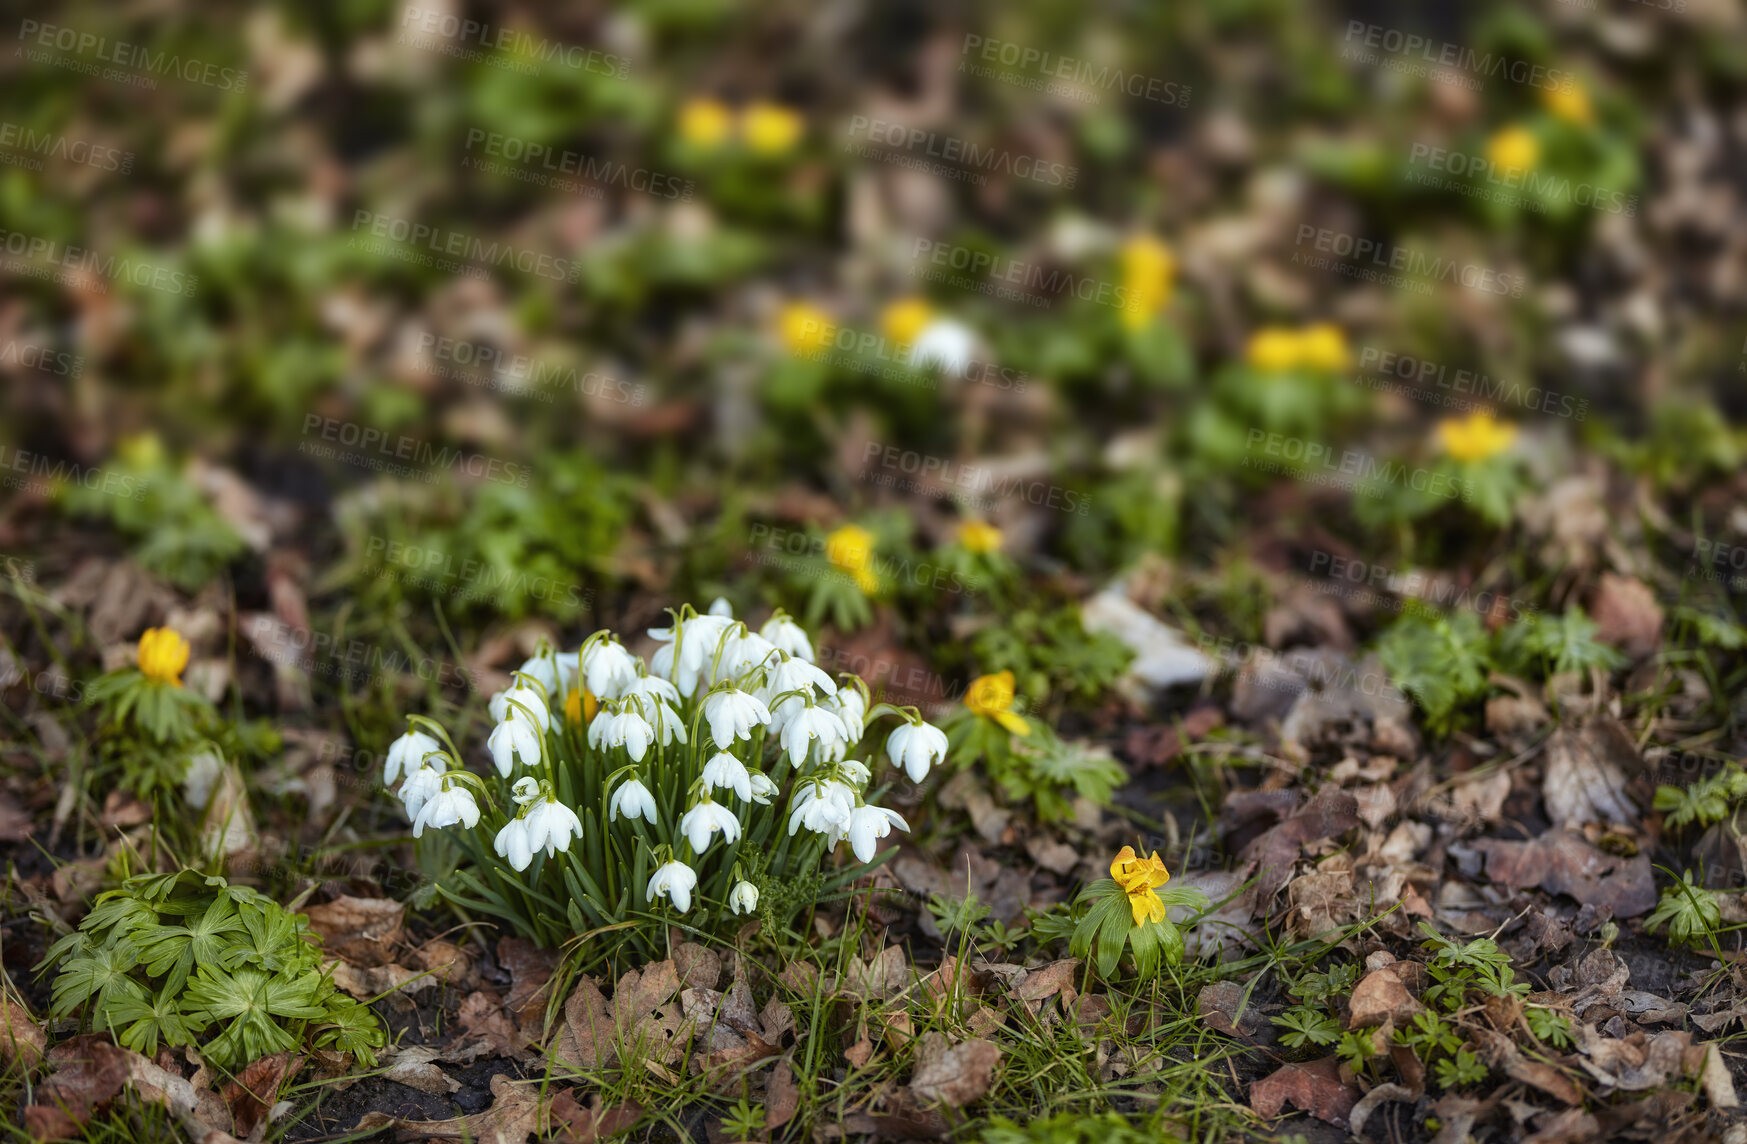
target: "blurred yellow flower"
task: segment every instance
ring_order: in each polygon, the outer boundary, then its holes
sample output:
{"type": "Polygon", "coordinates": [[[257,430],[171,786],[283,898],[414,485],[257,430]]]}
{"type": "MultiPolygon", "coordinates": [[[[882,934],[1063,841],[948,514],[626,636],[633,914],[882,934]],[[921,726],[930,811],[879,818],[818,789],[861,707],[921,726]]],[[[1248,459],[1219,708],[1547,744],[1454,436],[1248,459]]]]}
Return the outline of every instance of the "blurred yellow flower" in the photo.
{"type": "Polygon", "coordinates": [[[926,301],[916,296],[898,300],[888,305],[882,313],[881,320],[882,331],[888,340],[899,345],[912,346],[933,317],[933,312],[926,301]]]}
{"type": "Polygon", "coordinates": [[[1578,125],[1587,125],[1594,121],[1593,110],[1587,89],[1573,79],[1567,86],[1543,89],[1542,95],[1543,103],[1554,116],[1567,122],[1578,125]]]}
{"type": "Polygon", "coordinates": [[[1488,411],[1481,411],[1464,418],[1446,418],[1437,425],[1436,434],[1439,444],[1453,459],[1463,462],[1483,461],[1508,449],[1516,437],[1517,429],[1513,424],[1498,422],[1488,411]]]}
{"type": "Polygon", "coordinates": [[[825,553],[829,562],[835,567],[850,574],[863,594],[872,595],[879,589],[879,579],[872,567],[872,556],[875,544],[875,535],[858,525],[847,524],[828,534],[825,543],[825,553]]]}
{"type": "Polygon", "coordinates": [[[1487,157],[1494,167],[1507,171],[1514,170],[1525,170],[1535,166],[1540,156],[1540,146],[1534,134],[1524,127],[1512,126],[1501,130],[1492,136],[1487,145],[1487,157]]]}
{"type": "Polygon", "coordinates": [[[1298,353],[1301,363],[1313,369],[1331,372],[1341,372],[1349,368],[1350,358],[1346,337],[1340,327],[1330,323],[1318,323],[1301,330],[1298,341],[1298,353]]]}
{"type": "Polygon", "coordinates": [[[1131,329],[1145,326],[1170,299],[1177,264],[1173,252],[1165,243],[1149,235],[1138,235],[1128,240],[1121,248],[1119,258],[1127,301],[1122,311],[1122,320],[1131,329]]]}
{"type": "Polygon", "coordinates": [[[745,108],[741,120],[741,134],[748,146],[757,153],[772,156],[784,154],[792,149],[804,131],[804,121],[798,113],[782,105],[762,101],[745,108]]]}
{"type": "Polygon", "coordinates": [[[156,433],[148,431],[123,439],[117,446],[117,451],[125,463],[134,468],[156,468],[164,462],[165,454],[163,443],[156,433]]]}
{"type": "Polygon", "coordinates": [[[1164,863],[1155,850],[1150,858],[1139,858],[1132,846],[1124,846],[1113,859],[1110,868],[1111,877],[1127,895],[1135,924],[1163,921],[1166,916],[1166,907],[1155,890],[1167,883],[1170,877],[1164,863]]]}
{"type": "Polygon", "coordinates": [[[1011,669],[1000,672],[981,676],[971,682],[964,700],[965,705],[973,714],[992,719],[1013,734],[1023,736],[1031,734],[1028,722],[1011,710],[1015,697],[1015,677],[1011,669]]]}
{"type": "Polygon", "coordinates": [[[585,688],[572,687],[567,694],[564,703],[564,713],[569,723],[586,726],[591,723],[598,711],[599,703],[597,697],[585,688]]]}
{"type": "Polygon", "coordinates": [[[1266,327],[1251,336],[1246,349],[1246,359],[1251,366],[1264,372],[1286,372],[1295,368],[1301,362],[1301,343],[1299,335],[1294,331],[1280,327],[1266,327]]]}
{"type": "Polygon", "coordinates": [[[972,520],[965,520],[958,525],[957,538],[960,544],[969,551],[980,555],[1000,551],[1004,541],[1004,535],[1000,529],[984,521],[972,520]]]}
{"type": "Polygon", "coordinates": [[[137,660],[139,670],[149,679],[157,683],[182,687],[181,674],[190,659],[191,648],[187,641],[173,628],[148,628],[141,636],[138,643],[137,660]]]}
{"type": "Polygon", "coordinates": [[[835,332],[835,323],[831,315],[806,302],[793,302],[784,306],[778,314],[777,325],[780,338],[790,353],[799,356],[828,348],[835,332]]]}
{"type": "Polygon", "coordinates": [[[681,137],[693,146],[709,149],[721,146],[728,139],[733,127],[732,113],[727,106],[712,98],[695,98],[686,102],[680,109],[678,127],[681,137]]]}

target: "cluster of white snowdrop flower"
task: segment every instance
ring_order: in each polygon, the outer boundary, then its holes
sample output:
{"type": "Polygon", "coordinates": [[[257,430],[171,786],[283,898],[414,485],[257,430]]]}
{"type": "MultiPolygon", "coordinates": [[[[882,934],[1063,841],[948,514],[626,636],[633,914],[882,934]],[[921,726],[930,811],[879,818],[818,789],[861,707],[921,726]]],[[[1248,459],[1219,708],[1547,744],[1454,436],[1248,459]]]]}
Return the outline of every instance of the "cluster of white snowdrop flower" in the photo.
{"type": "Polygon", "coordinates": [[[649,907],[662,897],[683,914],[696,896],[738,914],[757,910],[761,885],[821,869],[821,859],[846,841],[858,863],[873,861],[880,838],[910,827],[896,811],[872,804],[868,793],[879,758],[861,751],[869,727],[880,718],[898,717],[884,741],[886,759],[918,783],[947,755],[947,736],[912,709],[870,704],[866,683],[850,673],[835,679],[817,666],[809,634],[780,610],[754,631],[720,599],[705,613],[681,607],[670,625],[647,633],[660,645],[646,664],[609,631],[596,632],[569,654],[542,647],[488,703],[493,725],[485,745],[497,782],[468,770],[445,729],[426,717],[410,716],[409,729],[388,751],[383,780],[399,788],[415,837],[460,826],[457,839],[474,860],[473,897],[541,932],[539,896],[581,898],[586,908],[567,907],[571,926],[623,923],[627,905],[649,907]],[[634,870],[642,898],[626,894],[634,870]],[[517,883],[497,867],[507,862],[517,883]]]}

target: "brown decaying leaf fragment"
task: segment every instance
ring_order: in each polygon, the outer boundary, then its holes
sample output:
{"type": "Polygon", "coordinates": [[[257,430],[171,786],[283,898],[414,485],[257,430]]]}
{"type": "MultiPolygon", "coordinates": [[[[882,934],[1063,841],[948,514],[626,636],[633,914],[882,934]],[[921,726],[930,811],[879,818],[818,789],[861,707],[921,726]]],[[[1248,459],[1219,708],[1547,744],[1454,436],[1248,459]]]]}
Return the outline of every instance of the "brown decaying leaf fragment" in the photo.
{"type": "Polygon", "coordinates": [[[1251,1108],[1266,1120],[1280,1116],[1288,1103],[1338,1128],[1348,1129],[1350,1115],[1359,1097],[1358,1091],[1341,1081],[1337,1058],[1329,1057],[1303,1063],[1287,1063],[1273,1073],[1252,1083],[1250,1097],[1251,1108]]]}

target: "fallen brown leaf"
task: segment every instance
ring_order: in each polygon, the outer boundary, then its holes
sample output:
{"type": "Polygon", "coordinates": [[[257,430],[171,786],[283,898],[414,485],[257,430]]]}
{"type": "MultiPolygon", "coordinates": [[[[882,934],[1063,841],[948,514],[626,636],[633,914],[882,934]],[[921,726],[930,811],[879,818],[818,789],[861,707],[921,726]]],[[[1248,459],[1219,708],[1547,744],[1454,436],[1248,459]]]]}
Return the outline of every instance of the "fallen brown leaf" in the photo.
{"type": "Polygon", "coordinates": [[[430,1121],[404,1120],[379,1111],[364,1114],[352,1132],[364,1133],[391,1127],[402,1135],[415,1138],[452,1138],[494,1144],[523,1144],[528,1136],[542,1130],[543,1113],[538,1086],[516,1082],[501,1073],[492,1077],[490,1085],[495,1098],[492,1107],[482,1112],[446,1120],[430,1121]]]}
{"type": "Polygon", "coordinates": [[[383,1052],[382,1060],[386,1067],[382,1073],[385,1078],[432,1095],[445,1095],[458,1091],[462,1084],[434,1064],[441,1054],[438,1049],[427,1046],[403,1046],[383,1052]]]}
{"type": "Polygon", "coordinates": [[[285,1052],[258,1059],[245,1067],[237,1079],[226,1084],[221,1095],[230,1112],[237,1133],[249,1137],[268,1115],[283,1084],[301,1069],[304,1059],[285,1052]]]}
{"type": "Polygon", "coordinates": [[[571,1090],[563,1090],[552,1099],[549,1110],[549,1126],[554,1144],[589,1144],[629,1130],[642,1117],[642,1109],[633,1102],[604,1108],[602,1098],[598,1093],[591,1095],[587,1109],[578,1104],[571,1090]]]}
{"type": "Polygon", "coordinates": [[[1270,1075],[1252,1083],[1250,1097],[1251,1108],[1265,1119],[1273,1119],[1281,1115],[1286,1105],[1290,1104],[1338,1128],[1348,1129],[1350,1115],[1358,1099],[1357,1091],[1340,1080],[1338,1061],[1333,1056],[1305,1063],[1287,1063],[1270,1075]]]}
{"type": "Polygon", "coordinates": [[[505,1006],[521,1028],[533,1037],[542,1033],[548,998],[545,988],[558,964],[557,951],[541,949],[528,939],[517,937],[500,938],[497,948],[498,959],[510,973],[512,982],[505,1006]]]}
{"type": "Polygon", "coordinates": [[[946,1038],[931,1031],[922,1037],[917,1048],[918,1067],[908,1089],[920,1101],[961,1107],[983,1097],[991,1086],[1002,1051],[992,1041],[973,1039],[949,1048],[946,1038]]]}
{"type": "Polygon", "coordinates": [[[404,905],[391,899],[342,896],[329,902],[309,907],[306,911],[313,931],[322,938],[327,953],[360,967],[385,966],[395,961],[395,948],[403,936],[404,905]]]}
{"type": "Polygon", "coordinates": [[[1425,971],[1417,962],[1397,961],[1374,970],[1361,979],[1350,995],[1348,1029],[1368,1028],[1390,1022],[1397,1026],[1404,1026],[1424,1008],[1409,987],[1420,985],[1425,971]]]}
{"type": "Polygon", "coordinates": [[[1473,845],[1485,855],[1486,877],[1510,888],[1538,886],[1551,893],[1569,895],[1584,905],[1610,908],[1616,917],[1633,917],[1653,909],[1658,897],[1648,856],[1641,853],[1631,859],[1608,854],[1592,846],[1572,832],[1554,828],[1527,842],[1483,838],[1473,845]]]}
{"type": "Polygon", "coordinates": [[[1590,614],[1597,625],[1597,639],[1618,646],[1635,659],[1641,659],[1654,653],[1659,646],[1664,615],[1653,590],[1641,581],[1607,571],[1601,576],[1590,605],[1590,614]]]}
{"type": "Polygon", "coordinates": [[[1624,790],[1628,774],[1643,769],[1638,753],[1625,729],[1610,715],[1588,721],[1579,731],[1563,726],[1548,739],[1543,794],[1548,816],[1555,826],[1576,829],[1592,823],[1630,825],[1641,821],[1642,814],[1624,790]]]}
{"type": "Polygon", "coordinates": [[[46,1056],[54,1070],[36,1092],[34,1102],[24,1110],[25,1126],[34,1140],[46,1141],[74,1138],[95,1112],[106,1105],[120,1093],[129,1076],[128,1052],[98,1035],[80,1035],[53,1047],[46,1056]]]}
{"type": "Polygon", "coordinates": [[[22,1003],[0,995],[0,1043],[0,1061],[17,1062],[27,1071],[34,1071],[44,1058],[46,1043],[45,1031],[22,1003]]]}

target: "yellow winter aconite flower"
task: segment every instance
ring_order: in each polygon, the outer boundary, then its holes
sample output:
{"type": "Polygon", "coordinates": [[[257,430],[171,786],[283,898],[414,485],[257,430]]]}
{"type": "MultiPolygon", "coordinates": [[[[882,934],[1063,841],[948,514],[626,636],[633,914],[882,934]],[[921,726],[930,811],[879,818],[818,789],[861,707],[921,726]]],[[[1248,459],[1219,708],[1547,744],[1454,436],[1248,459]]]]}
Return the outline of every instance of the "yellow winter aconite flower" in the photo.
{"type": "Polygon", "coordinates": [[[124,462],[135,468],[155,468],[163,464],[165,457],[164,445],[158,435],[148,431],[124,439],[118,444],[117,451],[124,462]]]}
{"type": "Polygon", "coordinates": [[[884,309],[881,316],[881,329],[888,340],[899,345],[913,345],[932,319],[934,314],[927,302],[921,298],[911,297],[893,302],[884,309]]]}
{"type": "Polygon", "coordinates": [[[1127,895],[1135,924],[1164,921],[1166,917],[1166,907],[1155,891],[1169,881],[1170,874],[1156,851],[1148,858],[1139,858],[1132,846],[1124,846],[1113,859],[1110,868],[1111,877],[1127,895]]]}
{"type": "Polygon", "coordinates": [[[716,100],[708,98],[693,98],[681,107],[678,120],[678,130],[683,139],[694,146],[707,149],[719,147],[728,139],[733,127],[732,113],[727,106],[716,100]]]}
{"type": "Polygon", "coordinates": [[[142,634],[138,643],[137,661],[140,671],[149,679],[157,683],[182,687],[181,674],[190,659],[191,646],[176,630],[167,628],[150,628],[142,634]]]}
{"type": "Polygon", "coordinates": [[[1447,418],[1438,424],[1436,434],[1440,446],[1455,460],[1465,462],[1483,461],[1502,452],[1511,446],[1518,430],[1514,424],[1497,422],[1489,412],[1481,411],[1464,418],[1447,418]]]}
{"type": "Polygon", "coordinates": [[[835,319],[821,309],[805,302],[793,302],[784,306],[778,314],[777,325],[780,339],[791,354],[801,356],[828,348],[835,330],[835,319]]]}
{"type": "Polygon", "coordinates": [[[973,553],[986,554],[999,551],[1004,541],[1004,535],[1000,529],[984,521],[967,520],[960,523],[957,530],[957,539],[964,548],[973,553]]]}
{"type": "Polygon", "coordinates": [[[834,567],[850,574],[863,593],[872,596],[879,588],[879,579],[872,566],[872,555],[876,539],[870,531],[850,523],[834,531],[826,536],[825,553],[828,560],[834,567]]]}
{"type": "Polygon", "coordinates": [[[1011,710],[1015,699],[1015,675],[1010,669],[998,673],[981,676],[971,682],[964,700],[965,706],[974,714],[992,719],[1015,735],[1028,736],[1031,730],[1027,721],[1011,710]]]}
{"type": "Polygon", "coordinates": [[[1525,128],[1513,126],[1501,130],[1492,136],[1487,145],[1487,157],[1493,166],[1507,172],[1514,170],[1525,170],[1535,166],[1540,156],[1540,145],[1534,134],[1525,128]]]}
{"type": "Polygon", "coordinates": [[[1555,117],[1576,125],[1587,125],[1593,122],[1593,109],[1587,90],[1579,83],[1574,80],[1564,87],[1542,89],[1543,103],[1555,117]]]}
{"type": "Polygon", "coordinates": [[[1305,328],[1299,335],[1297,347],[1300,362],[1313,369],[1330,372],[1341,372],[1349,368],[1350,360],[1348,346],[1344,333],[1339,327],[1329,323],[1320,323],[1305,328]]]}
{"type": "Polygon", "coordinates": [[[1286,372],[1295,368],[1301,361],[1301,344],[1299,335],[1294,331],[1280,327],[1266,327],[1252,335],[1246,348],[1246,359],[1251,366],[1264,372],[1286,372]]]}
{"type": "Polygon", "coordinates": [[[1341,328],[1331,323],[1316,323],[1298,330],[1275,326],[1264,327],[1252,335],[1246,347],[1246,360],[1252,368],[1265,373],[1285,373],[1301,368],[1324,372],[1341,372],[1350,366],[1350,355],[1347,340],[1341,328]]]}
{"type": "Polygon", "coordinates": [[[1165,243],[1151,236],[1141,235],[1130,239],[1122,247],[1119,255],[1124,289],[1128,299],[1122,313],[1123,322],[1131,329],[1143,326],[1169,301],[1174,283],[1176,260],[1172,251],[1165,243]]]}
{"type": "Polygon", "coordinates": [[[572,687],[567,694],[564,703],[564,714],[570,723],[585,726],[592,722],[598,711],[599,702],[596,696],[585,688],[572,687]]]}
{"type": "Polygon", "coordinates": [[[760,101],[743,110],[741,121],[741,134],[748,146],[757,153],[770,156],[781,155],[792,149],[804,131],[804,121],[798,113],[782,105],[760,101]]]}

